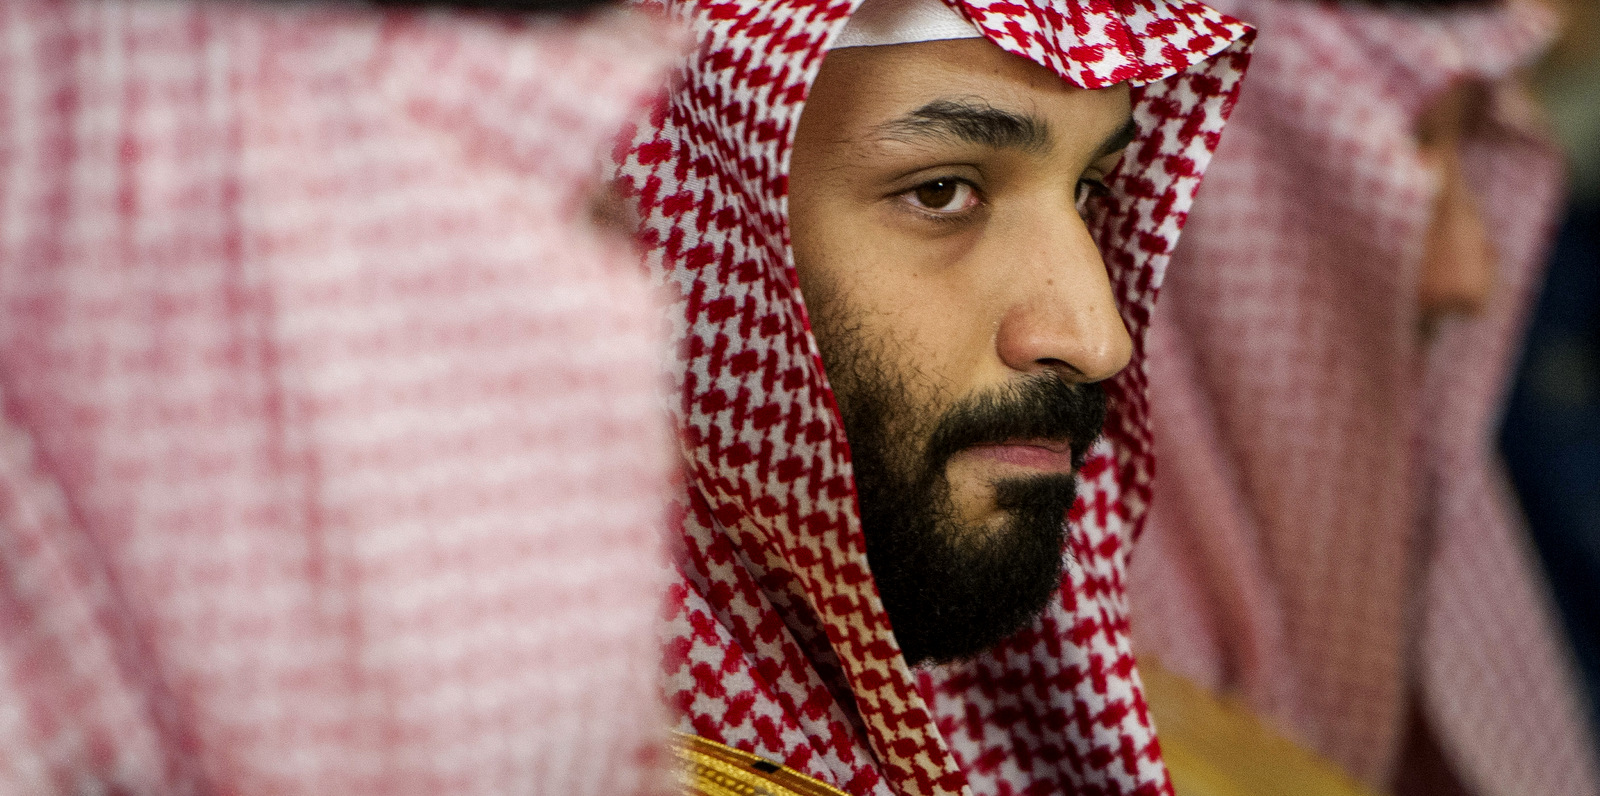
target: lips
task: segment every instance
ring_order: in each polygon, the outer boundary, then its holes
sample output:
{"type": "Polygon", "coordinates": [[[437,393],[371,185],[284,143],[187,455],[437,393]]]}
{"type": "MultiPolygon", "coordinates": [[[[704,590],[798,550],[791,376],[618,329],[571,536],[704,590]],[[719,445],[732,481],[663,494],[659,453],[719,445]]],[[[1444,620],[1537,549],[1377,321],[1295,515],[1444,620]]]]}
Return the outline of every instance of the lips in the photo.
{"type": "Polygon", "coordinates": [[[1001,444],[983,444],[970,447],[965,452],[977,458],[1013,466],[1045,472],[1069,473],[1073,471],[1073,452],[1070,443],[1063,441],[1030,439],[1009,441],[1001,444]]]}

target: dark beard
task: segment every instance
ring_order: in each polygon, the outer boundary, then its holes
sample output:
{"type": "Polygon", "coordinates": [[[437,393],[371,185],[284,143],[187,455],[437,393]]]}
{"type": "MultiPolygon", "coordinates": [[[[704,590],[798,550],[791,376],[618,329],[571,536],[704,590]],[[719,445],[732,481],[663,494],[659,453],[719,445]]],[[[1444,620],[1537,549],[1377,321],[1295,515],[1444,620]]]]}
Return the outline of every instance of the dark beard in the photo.
{"type": "Polygon", "coordinates": [[[1075,499],[1076,475],[1048,474],[1003,480],[994,484],[996,505],[1008,515],[1001,527],[969,527],[956,517],[945,466],[953,454],[975,445],[1026,439],[1072,440],[1074,473],[1103,425],[1107,409],[1106,393],[1097,385],[1071,385],[1052,373],[1037,374],[1004,389],[965,399],[936,419],[916,416],[917,405],[880,357],[864,356],[860,339],[834,340],[833,356],[825,356],[850,444],[869,563],[901,649],[910,665],[947,662],[977,656],[1032,622],[1060,587],[1066,514],[1075,499]]]}

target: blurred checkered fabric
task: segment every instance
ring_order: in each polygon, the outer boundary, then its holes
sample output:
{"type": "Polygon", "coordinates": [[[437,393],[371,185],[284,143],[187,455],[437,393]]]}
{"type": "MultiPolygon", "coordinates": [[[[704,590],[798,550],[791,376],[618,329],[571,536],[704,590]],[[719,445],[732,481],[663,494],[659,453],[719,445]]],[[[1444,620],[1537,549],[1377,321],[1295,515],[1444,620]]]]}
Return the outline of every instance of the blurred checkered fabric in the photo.
{"type": "Polygon", "coordinates": [[[650,294],[628,247],[592,230],[585,214],[600,158],[625,120],[655,96],[675,41],[650,21],[606,15],[584,22],[365,10],[352,6],[109,0],[0,0],[0,763],[0,792],[20,794],[649,794],[662,788],[656,634],[670,437],[658,415],[659,345],[650,294]]]}

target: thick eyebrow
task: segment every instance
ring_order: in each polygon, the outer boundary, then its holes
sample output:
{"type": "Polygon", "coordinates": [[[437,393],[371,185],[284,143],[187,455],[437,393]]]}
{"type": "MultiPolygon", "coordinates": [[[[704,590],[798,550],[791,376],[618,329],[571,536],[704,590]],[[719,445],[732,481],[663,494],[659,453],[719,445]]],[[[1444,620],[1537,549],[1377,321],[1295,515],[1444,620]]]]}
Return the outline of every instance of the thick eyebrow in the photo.
{"type": "MultiPolygon", "coordinates": [[[[980,101],[939,99],[928,103],[904,115],[878,125],[876,129],[880,137],[906,141],[922,138],[951,138],[996,149],[1016,149],[1032,152],[1050,149],[1052,142],[1049,125],[1036,117],[998,109],[980,101]]],[[[1094,152],[1091,161],[1120,151],[1134,141],[1137,135],[1137,128],[1130,114],[1121,125],[1104,139],[1094,152]]]]}
{"type": "Polygon", "coordinates": [[[1026,151],[1046,150],[1052,145],[1048,125],[1035,117],[997,109],[980,101],[939,99],[928,103],[904,115],[878,125],[876,129],[881,137],[905,141],[930,138],[954,139],[997,149],[1018,149],[1026,151]]]}

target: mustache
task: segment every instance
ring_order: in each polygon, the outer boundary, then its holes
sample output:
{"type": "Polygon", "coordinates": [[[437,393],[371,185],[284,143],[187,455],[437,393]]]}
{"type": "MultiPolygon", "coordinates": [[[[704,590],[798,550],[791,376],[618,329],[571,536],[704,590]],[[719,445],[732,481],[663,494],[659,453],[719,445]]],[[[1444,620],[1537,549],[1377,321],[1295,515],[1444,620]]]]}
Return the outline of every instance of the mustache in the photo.
{"type": "Polygon", "coordinates": [[[976,445],[999,444],[1021,439],[1043,439],[1068,442],[1071,446],[1074,469],[1081,467],[1089,449],[1099,437],[1109,411],[1110,398],[1099,383],[1073,384],[1047,372],[1003,388],[965,399],[945,412],[929,439],[925,460],[941,466],[957,452],[976,445]]]}

